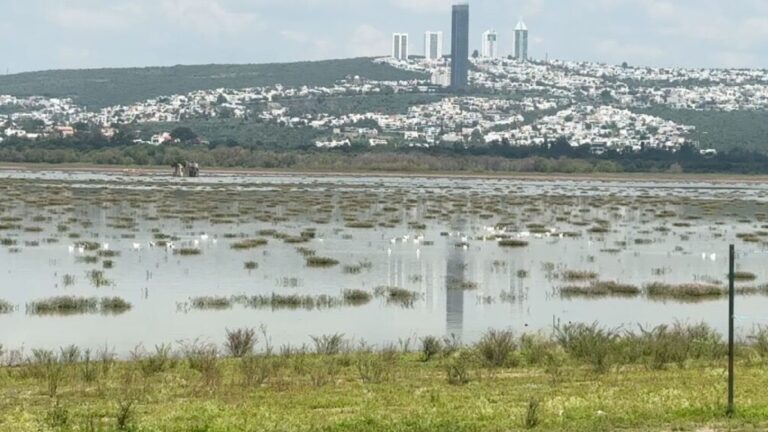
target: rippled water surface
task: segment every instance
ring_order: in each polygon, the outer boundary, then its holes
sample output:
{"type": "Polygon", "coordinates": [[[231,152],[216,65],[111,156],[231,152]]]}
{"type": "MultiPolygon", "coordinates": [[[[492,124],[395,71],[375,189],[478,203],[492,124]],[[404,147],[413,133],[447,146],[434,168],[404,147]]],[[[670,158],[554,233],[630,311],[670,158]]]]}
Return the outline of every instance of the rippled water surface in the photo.
{"type": "Polygon", "coordinates": [[[489,328],[512,328],[519,332],[550,329],[554,320],[594,322],[609,326],[703,321],[724,330],[728,303],[723,297],[694,301],[652,298],[643,293],[632,296],[575,297],[562,295],[562,286],[589,285],[591,280],[566,280],[567,271],[594,272],[594,281],[615,281],[640,287],[653,282],[725,284],[729,243],[738,245],[737,269],[753,273],[756,279],[739,283],[757,289],[755,294],[738,297],[739,327],[746,330],[768,318],[768,299],[759,288],[768,281],[768,214],[768,186],[752,183],[474,179],[470,178],[261,176],[213,176],[196,179],[175,179],[167,176],[84,173],[0,171],[0,297],[15,309],[0,316],[0,344],[6,347],[51,348],[72,344],[93,349],[107,345],[124,354],[141,342],[146,346],[201,337],[220,343],[226,328],[265,326],[275,345],[309,343],[311,335],[342,333],[347,337],[380,344],[428,335],[454,335],[471,342],[489,328]],[[27,305],[52,296],[121,297],[133,305],[123,313],[34,314],[27,305]],[[323,296],[331,304],[318,308],[233,304],[225,309],[194,308],[193,300],[199,297],[273,296],[323,296]],[[414,294],[413,302],[393,302],[376,295],[366,304],[343,302],[343,291],[357,288],[373,295],[379,287],[400,287],[414,294]],[[305,256],[308,252],[340,262],[332,267],[308,267],[305,256]],[[232,249],[234,244],[245,239],[266,239],[268,244],[251,249],[232,249]],[[528,242],[524,247],[501,247],[499,238],[528,242]],[[83,242],[92,242],[103,252],[80,250],[83,242]],[[88,275],[103,271],[103,287],[88,275]],[[199,255],[180,255],[181,249],[197,249],[199,255]]]}

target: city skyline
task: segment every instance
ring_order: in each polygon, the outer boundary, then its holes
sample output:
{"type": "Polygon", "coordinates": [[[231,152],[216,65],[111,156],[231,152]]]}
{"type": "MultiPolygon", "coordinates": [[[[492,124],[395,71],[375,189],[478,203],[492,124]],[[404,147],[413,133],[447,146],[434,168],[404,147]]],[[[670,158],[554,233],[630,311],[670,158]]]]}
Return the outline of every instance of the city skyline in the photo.
{"type": "MultiPolygon", "coordinates": [[[[13,73],[33,70],[217,63],[261,63],[387,55],[391,49],[388,35],[398,31],[420,36],[427,29],[448,33],[451,27],[446,14],[453,2],[446,0],[391,0],[382,2],[335,0],[260,0],[248,2],[241,0],[137,0],[121,2],[107,2],[92,0],[70,0],[65,3],[48,0],[34,0],[4,5],[0,23],[0,37],[13,43],[3,44],[0,71],[13,73]],[[276,43],[243,44],[243,40],[269,40],[276,43]],[[324,23],[336,19],[330,30],[324,23]]],[[[538,58],[550,57],[566,60],[672,67],[768,67],[768,3],[751,0],[728,6],[717,0],[648,0],[585,0],[565,2],[561,0],[488,0],[473,3],[473,20],[470,26],[470,50],[480,49],[480,34],[489,28],[497,29],[501,54],[509,54],[513,45],[513,32],[517,17],[524,16],[529,26],[536,29],[530,40],[530,51],[538,58]]],[[[411,53],[420,52],[420,47],[413,43],[411,53]]]]}

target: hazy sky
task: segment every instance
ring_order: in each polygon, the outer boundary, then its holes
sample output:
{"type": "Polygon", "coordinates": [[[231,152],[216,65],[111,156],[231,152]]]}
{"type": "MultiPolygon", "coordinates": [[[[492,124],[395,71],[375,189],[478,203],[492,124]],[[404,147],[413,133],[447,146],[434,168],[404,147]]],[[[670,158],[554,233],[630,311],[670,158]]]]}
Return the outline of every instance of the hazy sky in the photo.
{"type": "MultiPolygon", "coordinates": [[[[411,53],[422,54],[424,30],[443,30],[449,51],[450,7],[454,0],[0,0],[0,71],[16,72],[45,69],[214,63],[263,63],[389,54],[391,32],[411,33],[411,53]]],[[[530,31],[532,57],[598,61],[658,66],[768,67],[768,0],[471,0],[471,48],[478,48],[482,31],[493,27],[499,34],[501,54],[509,54],[512,48],[512,31],[519,17],[524,17],[530,31]]]]}

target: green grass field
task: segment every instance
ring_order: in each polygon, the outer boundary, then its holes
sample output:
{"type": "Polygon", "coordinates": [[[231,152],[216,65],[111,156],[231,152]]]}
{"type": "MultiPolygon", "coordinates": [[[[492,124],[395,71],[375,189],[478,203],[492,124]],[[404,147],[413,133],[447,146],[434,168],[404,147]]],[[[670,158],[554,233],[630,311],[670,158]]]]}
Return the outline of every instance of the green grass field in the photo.
{"type": "Polygon", "coordinates": [[[473,347],[459,347],[435,338],[424,338],[410,346],[417,352],[404,352],[402,345],[378,350],[345,347],[340,335],[316,338],[314,349],[255,356],[247,353],[253,347],[243,342],[244,332],[230,340],[244,357],[219,357],[216,346],[199,342],[183,344],[177,352],[168,346],[134,350],[130,361],[119,362],[104,352],[86,355],[73,349],[63,349],[60,355],[36,350],[27,360],[0,369],[0,431],[497,431],[530,430],[581,431],[671,431],[766,430],[768,423],[768,367],[767,332],[762,331],[754,344],[738,346],[735,416],[726,416],[726,364],[722,340],[705,327],[662,327],[633,336],[623,336],[592,326],[565,327],[555,340],[541,336],[513,338],[509,332],[489,332],[473,347]]]}

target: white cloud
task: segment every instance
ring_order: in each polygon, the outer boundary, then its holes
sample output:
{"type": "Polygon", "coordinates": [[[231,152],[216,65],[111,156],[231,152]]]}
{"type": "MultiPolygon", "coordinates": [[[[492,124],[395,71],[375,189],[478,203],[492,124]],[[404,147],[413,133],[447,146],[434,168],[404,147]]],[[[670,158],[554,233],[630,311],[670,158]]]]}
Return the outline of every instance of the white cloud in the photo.
{"type": "Polygon", "coordinates": [[[350,38],[346,47],[346,51],[348,55],[355,57],[375,56],[384,55],[389,52],[389,37],[382,31],[368,24],[364,24],[357,27],[350,38]]]}
{"type": "Polygon", "coordinates": [[[231,35],[262,25],[255,13],[241,10],[237,11],[229,9],[219,0],[162,0],[160,4],[168,24],[172,26],[177,25],[208,36],[231,35]]]}

